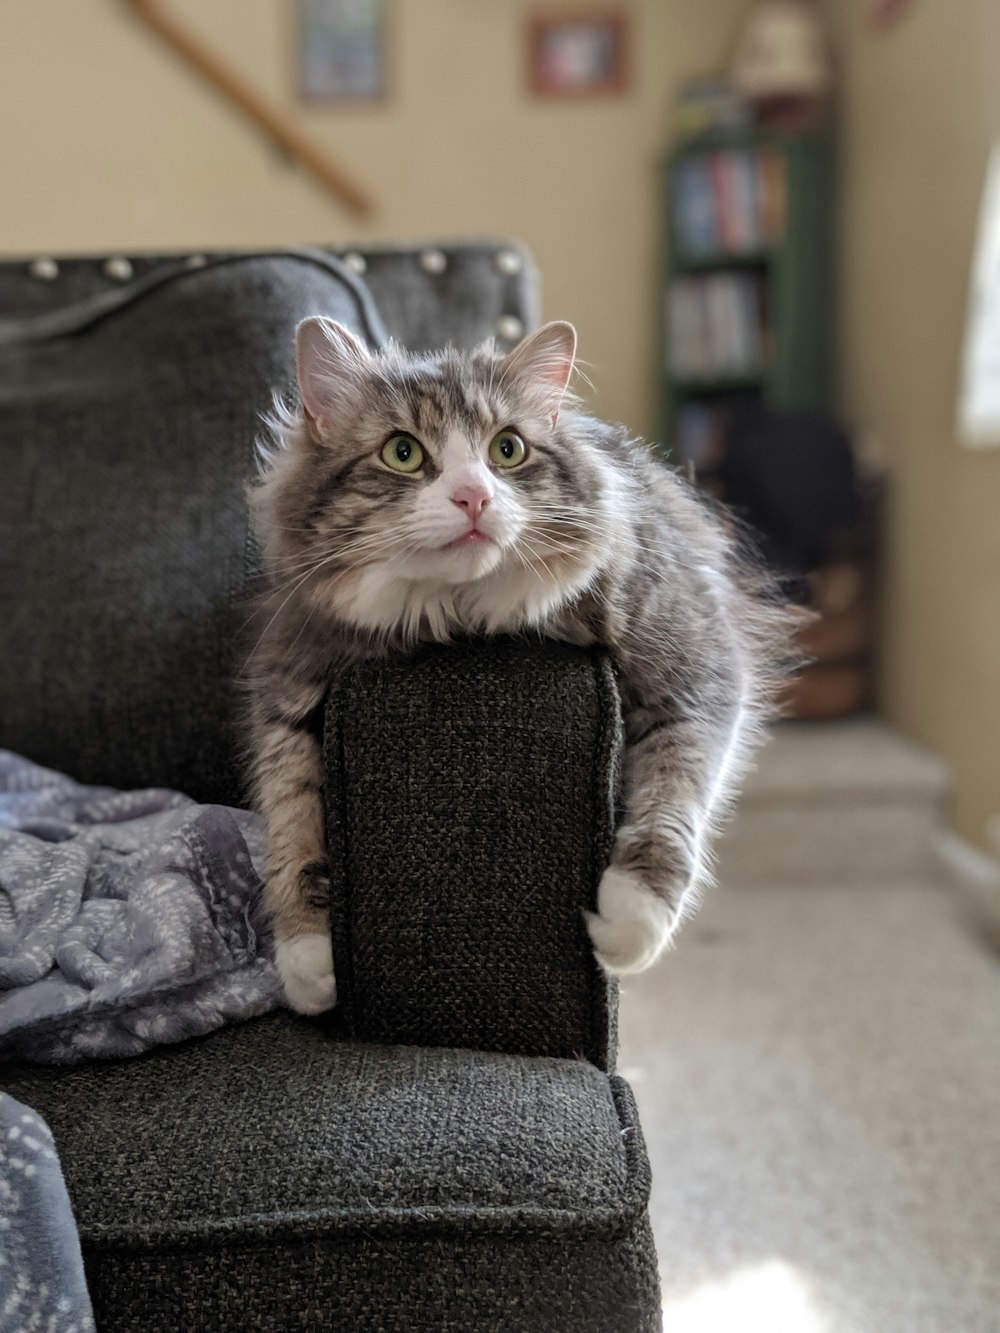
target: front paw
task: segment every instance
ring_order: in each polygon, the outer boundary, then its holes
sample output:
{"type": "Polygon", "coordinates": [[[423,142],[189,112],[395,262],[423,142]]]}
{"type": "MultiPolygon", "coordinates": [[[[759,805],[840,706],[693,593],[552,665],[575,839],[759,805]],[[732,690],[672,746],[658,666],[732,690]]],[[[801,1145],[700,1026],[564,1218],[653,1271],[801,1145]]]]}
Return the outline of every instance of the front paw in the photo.
{"type": "Polygon", "coordinates": [[[606,971],[618,974],[638,972],[650,966],[668,944],[676,924],[676,914],[663,899],[654,894],[634,872],[608,867],[598,886],[597,913],[586,913],[588,928],[597,960],[606,971]]]}
{"type": "Polygon", "coordinates": [[[276,948],[276,965],[288,1004],[296,1012],[307,1015],[315,1015],[333,1007],[336,1002],[336,985],[333,967],[332,944],[329,934],[311,933],[278,941],[276,948]]]}

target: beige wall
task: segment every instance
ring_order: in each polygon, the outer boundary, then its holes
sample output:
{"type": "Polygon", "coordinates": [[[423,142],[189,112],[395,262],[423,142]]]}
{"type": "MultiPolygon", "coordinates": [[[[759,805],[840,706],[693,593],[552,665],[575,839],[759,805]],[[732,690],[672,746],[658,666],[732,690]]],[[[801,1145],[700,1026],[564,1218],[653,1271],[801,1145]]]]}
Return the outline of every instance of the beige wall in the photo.
{"type": "Polygon", "coordinates": [[[540,103],[523,92],[523,26],[527,13],[553,7],[523,0],[395,0],[391,40],[393,91],[384,107],[351,110],[305,109],[292,96],[292,0],[172,0],[173,11],[191,21],[369,188],[379,207],[370,225],[351,218],[299,173],[286,168],[249,128],[141,29],[117,0],[0,0],[0,175],[5,188],[0,216],[0,252],[106,251],[136,248],[413,239],[485,235],[519,237],[535,252],[545,278],[545,313],[576,321],[600,411],[644,432],[652,428],[651,335],[655,318],[657,161],[668,139],[670,105],[678,76],[714,68],[723,60],[742,0],[638,0],[633,4],[635,77],[628,95],[579,103],[540,103]]]}
{"type": "Polygon", "coordinates": [[[995,0],[915,0],[908,16],[886,33],[873,32],[861,19],[862,4],[830,0],[838,34],[844,95],[841,156],[840,379],[843,405],[851,422],[874,432],[890,457],[892,472],[884,705],[891,719],[951,760],[957,779],[955,814],[960,831],[981,841],[986,818],[1000,809],[1000,450],[975,453],[957,444],[955,407],[970,265],[980,196],[989,149],[1000,136],[1000,7],[995,0]]]}

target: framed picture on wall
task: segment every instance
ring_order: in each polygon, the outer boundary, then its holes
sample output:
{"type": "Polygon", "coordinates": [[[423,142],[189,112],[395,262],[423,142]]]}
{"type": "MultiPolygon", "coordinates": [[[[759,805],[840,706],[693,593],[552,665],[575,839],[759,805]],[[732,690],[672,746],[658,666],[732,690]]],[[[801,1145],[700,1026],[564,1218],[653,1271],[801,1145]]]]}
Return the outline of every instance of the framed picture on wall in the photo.
{"type": "Polygon", "coordinates": [[[872,23],[879,27],[887,27],[897,21],[910,6],[910,0],[868,0],[868,7],[872,23]]]}
{"type": "Polygon", "coordinates": [[[529,85],[536,95],[550,97],[583,97],[620,93],[627,87],[626,40],[626,20],[620,12],[599,14],[559,14],[530,20],[528,30],[529,85]]]}
{"type": "Polygon", "coordinates": [[[299,93],[304,101],[324,104],[369,103],[381,100],[386,92],[386,15],[388,0],[298,0],[297,72],[299,93]]]}

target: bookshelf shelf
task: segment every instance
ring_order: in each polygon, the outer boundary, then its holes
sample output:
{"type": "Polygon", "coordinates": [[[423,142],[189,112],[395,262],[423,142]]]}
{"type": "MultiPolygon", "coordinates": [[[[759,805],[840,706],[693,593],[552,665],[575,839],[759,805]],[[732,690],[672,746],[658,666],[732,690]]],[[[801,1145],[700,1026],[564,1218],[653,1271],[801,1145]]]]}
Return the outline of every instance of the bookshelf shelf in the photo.
{"type": "Polygon", "coordinates": [[[719,268],[749,268],[764,267],[773,261],[774,253],[771,249],[752,249],[752,250],[728,252],[719,251],[708,255],[691,255],[675,251],[673,258],[673,267],[675,271],[696,273],[719,268]]]}
{"type": "Polygon", "coordinates": [[[703,394],[729,393],[745,389],[760,389],[766,380],[767,372],[762,367],[759,371],[737,375],[676,378],[674,382],[675,392],[679,395],[697,396],[703,394]]]}
{"type": "Polygon", "coordinates": [[[829,401],[831,189],[830,146],[825,134],[794,136],[749,130],[685,140],[668,155],[662,172],[666,235],[659,360],[661,443],[669,458],[706,475],[717,466],[727,412],[756,404],[779,410],[824,410],[829,401]]]}

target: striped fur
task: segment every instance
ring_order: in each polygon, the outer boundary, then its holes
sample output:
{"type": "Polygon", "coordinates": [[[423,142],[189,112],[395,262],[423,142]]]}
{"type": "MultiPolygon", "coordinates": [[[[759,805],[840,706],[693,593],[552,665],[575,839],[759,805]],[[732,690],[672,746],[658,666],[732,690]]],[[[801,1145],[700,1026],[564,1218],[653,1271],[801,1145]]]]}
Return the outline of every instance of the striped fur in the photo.
{"type": "Polygon", "coordinates": [[[617,666],[626,719],[625,817],[589,926],[598,958],[612,971],[648,966],[665,946],[709,873],[711,840],[758,742],[787,656],[790,621],[759,572],[742,554],[731,524],[627,432],[581,414],[567,388],[576,340],[569,325],[549,324],[504,359],[492,346],[414,356],[395,346],[373,356],[341,326],[314,318],[299,328],[300,410],[277,409],[261,476],[249,495],[270,581],[250,671],[253,762],[257,796],[270,828],[267,896],[289,1003],[309,1013],[334,1002],[321,812],[321,762],[312,718],[336,664],[471,632],[536,632],[608,648],[617,666]],[[380,456],[387,439],[404,430],[423,447],[424,465],[412,474],[393,471],[380,456]],[[490,440],[504,428],[515,429],[528,447],[525,462],[508,470],[497,467],[488,454],[490,440]],[[470,529],[469,513],[453,498],[463,486],[486,498],[477,524],[487,539],[450,546],[470,529]]]}

